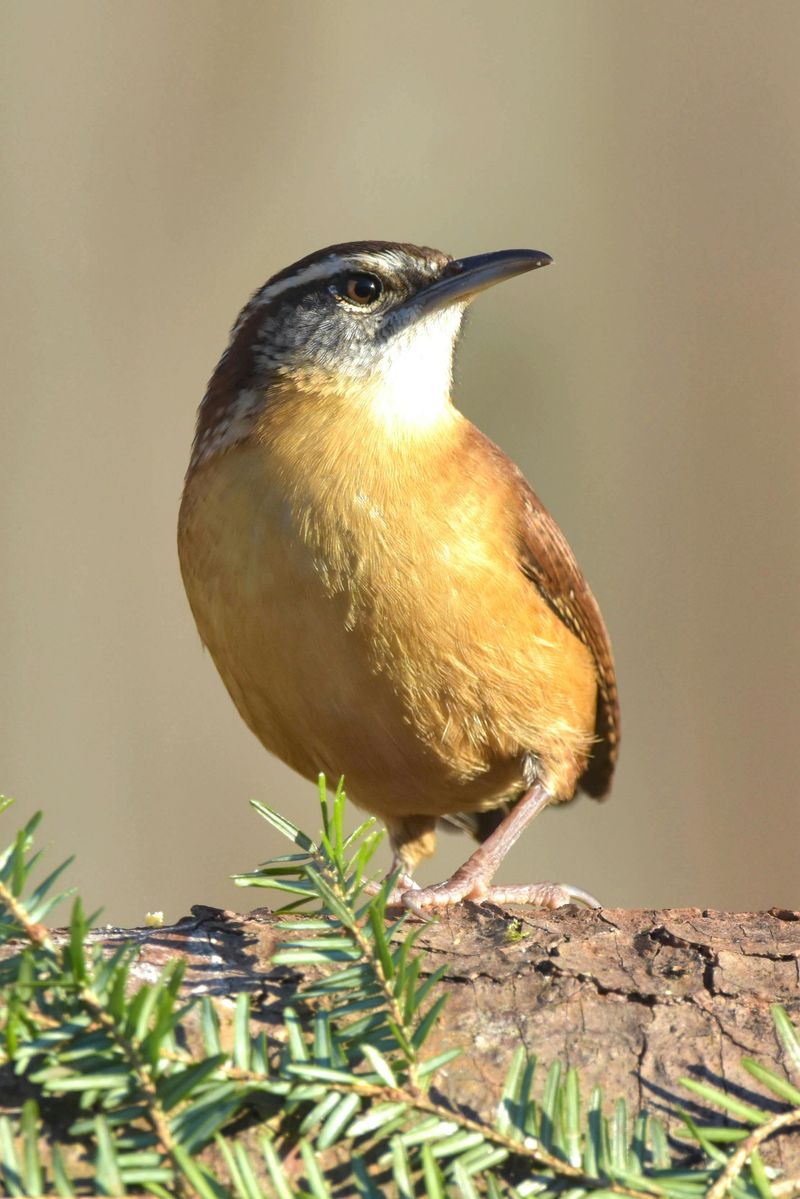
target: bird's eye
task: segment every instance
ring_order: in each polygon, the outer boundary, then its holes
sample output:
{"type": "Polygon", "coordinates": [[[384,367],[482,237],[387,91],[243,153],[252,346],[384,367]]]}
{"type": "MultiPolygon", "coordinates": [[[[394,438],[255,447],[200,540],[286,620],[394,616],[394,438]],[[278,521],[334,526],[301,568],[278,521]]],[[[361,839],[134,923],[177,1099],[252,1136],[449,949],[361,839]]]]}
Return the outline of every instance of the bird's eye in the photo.
{"type": "Polygon", "coordinates": [[[352,304],[364,307],[374,304],[380,297],[383,291],[383,285],[380,279],[372,274],[359,272],[347,275],[342,281],[340,295],[352,304]]]}

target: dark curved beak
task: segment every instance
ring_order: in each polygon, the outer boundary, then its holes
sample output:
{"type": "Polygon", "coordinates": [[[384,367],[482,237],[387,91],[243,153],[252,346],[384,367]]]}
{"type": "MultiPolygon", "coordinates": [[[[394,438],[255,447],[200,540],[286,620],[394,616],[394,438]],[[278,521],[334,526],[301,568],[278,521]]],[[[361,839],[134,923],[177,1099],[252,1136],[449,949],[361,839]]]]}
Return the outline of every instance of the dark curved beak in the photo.
{"type": "Polygon", "coordinates": [[[429,313],[458,302],[466,302],[479,292],[512,277],[550,264],[553,259],[546,253],[528,249],[510,249],[454,260],[448,264],[442,277],[416,294],[410,302],[418,313],[429,313]]]}

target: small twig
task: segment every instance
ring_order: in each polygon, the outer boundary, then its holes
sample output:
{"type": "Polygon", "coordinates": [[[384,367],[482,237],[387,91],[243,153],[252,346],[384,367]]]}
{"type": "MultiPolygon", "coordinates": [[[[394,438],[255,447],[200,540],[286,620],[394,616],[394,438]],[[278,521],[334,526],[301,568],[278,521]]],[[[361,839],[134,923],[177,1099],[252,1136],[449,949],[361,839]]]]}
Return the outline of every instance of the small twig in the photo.
{"type": "MultiPolygon", "coordinates": [[[[406,1023],[402,1010],[392,987],[385,974],[381,961],[373,951],[369,938],[364,935],[363,929],[366,921],[360,923],[355,919],[349,930],[365,960],[369,962],[383,993],[388,1011],[397,1027],[406,1030],[406,1023]]],[[[317,858],[317,866],[339,898],[345,905],[352,899],[342,887],[340,880],[329,868],[327,861],[318,851],[317,858]]],[[[408,1080],[414,1092],[422,1092],[416,1061],[407,1057],[408,1080]]]]}
{"type": "MultiPolygon", "coordinates": [[[[579,1186],[588,1190],[599,1189],[633,1199],[653,1199],[653,1192],[627,1187],[606,1179],[587,1176],[581,1169],[548,1152],[532,1137],[516,1140],[490,1125],[469,1117],[457,1110],[435,1102],[422,1092],[400,1087],[393,1088],[356,1079],[350,1083],[330,1082],[331,1089],[345,1094],[356,1093],[376,1103],[404,1103],[410,1110],[435,1115],[441,1119],[458,1124],[463,1130],[478,1132],[489,1142],[554,1173],[572,1180],[579,1186]]],[[[256,1087],[266,1081],[264,1075],[225,1063],[218,1068],[218,1074],[228,1079],[250,1084],[256,1087]]],[[[166,1058],[189,1066],[197,1062],[189,1052],[180,1050],[166,1050],[161,1053],[166,1058]]]]}
{"type": "Polygon", "coordinates": [[[479,1132],[486,1141],[506,1149],[510,1154],[526,1158],[540,1166],[551,1169],[557,1174],[574,1180],[577,1185],[589,1189],[599,1189],[635,1199],[653,1199],[653,1192],[627,1187],[603,1178],[594,1178],[585,1174],[581,1168],[570,1164],[550,1153],[533,1137],[517,1140],[482,1122],[463,1115],[459,1111],[430,1100],[426,1095],[419,1095],[400,1088],[379,1087],[373,1084],[354,1083],[351,1089],[378,1102],[405,1102],[410,1108],[436,1115],[441,1119],[456,1123],[466,1130],[479,1132]]]}
{"type": "Polygon", "coordinates": [[[4,883],[0,880],[0,898],[14,919],[21,927],[29,941],[38,948],[56,952],[56,947],[51,938],[48,930],[44,925],[31,921],[26,910],[14,894],[4,883]]]}
{"type": "Polygon", "coordinates": [[[134,1043],[121,1036],[112,1017],[104,1009],[100,1000],[89,987],[84,985],[79,990],[78,994],[96,1021],[118,1046],[126,1057],[135,1074],[147,1101],[145,1116],[155,1133],[164,1155],[172,1164],[175,1175],[174,1184],[178,1196],[188,1195],[184,1179],[175,1151],[175,1145],[168,1119],[159,1099],[149,1066],[143,1059],[134,1043]]]}
{"type": "MultiPolygon", "coordinates": [[[[764,1124],[756,1128],[746,1139],[742,1141],[727,1163],[720,1175],[709,1188],[706,1194],[706,1199],[722,1199],[744,1167],[751,1154],[775,1132],[789,1125],[800,1121],[800,1108],[793,1108],[780,1113],[764,1124]]],[[[789,1180],[795,1184],[800,1180],[789,1180]]],[[[784,1193],[794,1194],[793,1190],[784,1193]]],[[[774,1185],[773,1192],[778,1193],[774,1185]]]]}
{"type": "MultiPolygon", "coordinates": [[[[166,1158],[170,1161],[175,1173],[175,1190],[180,1197],[187,1194],[181,1169],[174,1151],[175,1146],[168,1120],[159,1100],[149,1067],[143,1059],[136,1046],[121,1036],[113,1019],[105,1009],[95,992],[85,983],[76,983],[75,994],[93,1018],[96,1025],[104,1030],[124,1053],[133,1069],[147,1102],[146,1117],[152,1128],[166,1158]]],[[[7,886],[0,880],[0,898],[28,939],[35,947],[49,952],[58,957],[61,952],[54,944],[46,927],[30,919],[24,906],[7,886]]]]}

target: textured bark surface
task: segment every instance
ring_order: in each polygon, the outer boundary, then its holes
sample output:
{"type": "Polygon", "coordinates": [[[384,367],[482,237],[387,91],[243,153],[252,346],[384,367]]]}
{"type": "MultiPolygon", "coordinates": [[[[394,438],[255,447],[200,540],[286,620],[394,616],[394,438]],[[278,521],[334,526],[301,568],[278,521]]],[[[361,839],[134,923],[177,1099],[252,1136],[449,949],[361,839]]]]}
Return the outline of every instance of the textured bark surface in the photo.
{"type": "MultiPolygon", "coordinates": [[[[458,1044],[465,1052],[439,1075],[447,1098],[492,1117],[512,1052],[521,1042],[546,1065],[556,1058],[578,1068],[586,1090],[599,1083],[610,1101],[623,1095],[634,1110],[644,1107],[667,1117],[678,1107],[700,1111],[678,1083],[686,1075],[733,1089],[743,1097],[753,1097],[753,1079],[739,1066],[742,1056],[753,1056],[782,1073],[782,1056],[770,1015],[770,1003],[781,1002],[794,1019],[800,1018],[800,913],[784,911],[741,914],[706,912],[695,909],[651,911],[565,909],[516,915],[471,905],[452,911],[424,931],[417,945],[430,972],[446,962],[450,966],[440,986],[450,996],[429,1052],[458,1044]]],[[[245,987],[255,994],[255,1019],[275,1038],[282,1037],[281,1009],[295,998],[303,979],[297,972],[270,966],[272,948],[287,934],[278,932],[268,911],[245,916],[198,907],[192,917],[169,929],[137,932],[143,950],[137,970],[144,979],[178,952],[188,958],[187,990],[209,993],[223,1001],[245,987]]],[[[782,1138],[783,1167],[800,1172],[800,1138],[782,1138]]],[[[123,931],[104,934],[109,943],[132,935],[123,931]]]]}
{"type": "MultiPolygon", "coordinates": [[[[535,912],[512,916],[497,909],[467,905],[425,928],[417,944],[429,972],[446,962],[449,967],[440,987],[450,995],[429,1052],[459,1044],[465,1053],[439,1074],[441,1090],[451,1100],[492,1118],[511,1054],[521,1042],[546,1065],[556,1058],[578,1068],[585,1090],[600,1083],[609,1102],[623,1095],[634,1110],[644,1107],[665,1117],[673,1128],[675,1107],[703,1114],[679,1084],[686,1075],[729,1088],[745,1099],[754,1099],[754,1081],[739,1065],[742,1056],[753,1056],[783,1074],[782,1053],[770,1020],[770,1003],[781,1002],[795,1020],[800,1018],[800,913],[776,910],[758,914],[726,914],[696,910],[632,911],[626,910],[535,912]]],[[[133,975],[144,981],[178,954],[187,960],[185,992],[211,994],[226,1026],[233,1011],[230,999],[244,988],[253,994],[254,1025],[280,1041],[283,1006],[297,1001],[298,986],[319,972],[311,967],[306,975],[270,963],[275,945],[286,937],[265,909],[244,916],[199,906],[176,926],[154,930],[102,930],[94,935],[110,948],[132,938],[142,947],[133,975]]],[[[783,1136],[770,1156],[791,1174],[800,1174],[800,1132],[783,1136]]]]}

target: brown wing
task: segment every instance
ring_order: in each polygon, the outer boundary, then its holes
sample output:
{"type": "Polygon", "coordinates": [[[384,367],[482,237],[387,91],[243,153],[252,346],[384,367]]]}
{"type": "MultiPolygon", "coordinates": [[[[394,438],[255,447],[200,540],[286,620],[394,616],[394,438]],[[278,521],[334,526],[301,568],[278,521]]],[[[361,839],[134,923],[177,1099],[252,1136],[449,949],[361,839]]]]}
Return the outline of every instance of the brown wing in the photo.
{"type": "Polygon", "coordinates": [[[523,572],[536,586],[547,603],[560,619],[591,650],[597,674],[598,696],[595,733],[596,738],[591,757],[578,783],[589,794],[600,799],[608,791],[616,764],[620,735],[620,714],[611,644],[599,607],[582,574],[567,541],[555,521],[518,471],[521,505],[520,538],[520,566],[523,572]]]}

